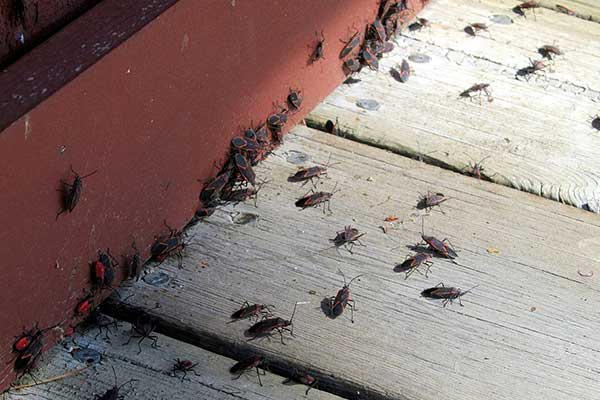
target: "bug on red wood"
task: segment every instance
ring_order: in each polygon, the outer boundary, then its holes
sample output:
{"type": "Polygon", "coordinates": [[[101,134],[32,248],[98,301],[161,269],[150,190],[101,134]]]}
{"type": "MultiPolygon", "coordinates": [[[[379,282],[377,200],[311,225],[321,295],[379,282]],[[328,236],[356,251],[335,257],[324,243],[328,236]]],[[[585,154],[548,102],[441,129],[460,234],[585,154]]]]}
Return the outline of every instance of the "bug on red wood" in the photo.
{"type": "Polygon", "coordinates": [[[243,303],[243,307],[233,313],[230,318],[234,321],[229,322],[233,322],[245,319],[259,318],[260,316],[267,317],[272,315],[271,309],[276,307],[272,305],[255,304],[251,305],[246,301],[243,303]]]}
{"type": "Polygon", "coordinates": [[[441,193],[434,193],[428,192],[427,195],[423,195],[420,197],[416,207],[419,211],[424,209],[429,213],[433,207],[438,206],[443,214],[444,213],[441,208],[441,204],[449,199],[449,198],[445,196],[441,193]]]}
{"type": "Polygon", "coordinates": [[[470,24],[464,28],[464,31],[471,36],[476,36],[477,32],[482,31],[488,31],[488,27],[486,24],[480,23],[474,23],[470,24]]]}
{"type": "Polygon", "coordinates": [[[402,263],[395,266],[394,269],[395,272],[405,272],[405,279],[407,279],[414,271],[418,271],[418,268],[422,265],[426,265],[425,277],[428,278],[428,273],[432,265],[432,258],[431,254],[423,253],[418,253],[412,256],[407,256],[405,260],[402,263]]]}
{"type": "Polygon", "coordinates": [[[120,390],[125,386],[131,383],[139,381],[136,379],[132,379],[119,386],[118,387],[118,382],[116,373],[114,367],[111,367],[113,371],[115,381],[115,385],[110,389],[103,395],[96,400],[117,400],[124,399],[124,396],[120,394],[120,390]]]}
{"type": "Polygon", "coordinates": [[[70,184],[61,180],[62,188],[57,190],[62,192],[63,196],[63,202],[62,209],[58,212],[56,216],[56,221],[60,215],[66,212],[71,213],[79,202],[81,194],[83,190],[83,179],[84,179],[96,173],[96,170],[86,175],[82,176],[75,172],[71,166],[70,168],[75,177],[72,184],[70,184]]]}
{"type": "Polygon", "coordinates": [[[229,181],[231,177],[233,170],[230,166],[232,164],[228,164],[224,169],[224,171],[212,180],[201,192],[199,198],[202,203],[208,204],[218,198],[223,188],[229,181]]]}
{"type": "Polygon", "coordinates": [[[404,83],[405,83],[409,80],[410,74],[411,71],[410,66],[406,59],[403,59],[400,65],[392,68],[390,69],[390,73],[393,78],[399,82],[404,83]]]}
{"type": "Polygon", "coordinates": [[[328,313],[330,318],[334,319],[338,317],[344,313],[346,307],[349,307],[351,310],[351,322],[354,323],[353,312],[356,310],[355,301],[350,298],[350,292],[349,287],[352,282],[363,275],[360,274],[351,279],[348,283],[346,283],[345,276],[341,270],[338,270],[341,274],[344,280],[344,286],[338,291],[336,295],[329,298],[328,305],[328,313]]]}
{"type": "Polygon", "coordinates": [[[538,51],[542,56],[543,57],[549,60],[553,60],[553,56],[561,55],[563,54],[561,50],[556,46],[550,45],[544,45],[538,49],[538,51]]]}
{"type": "Polygon", "coordinates": [[[382,43],[386,42],[387,38],[386,32],[384,26],[381,21],[380,19],[375,19],[373,23],[370,26],[370,32],[374,37],[374,39],[382,43]]]}
{"type": "Polygon", "coordinates": [[[530,64],[529,66],[519,69],[516,73],[515,79],[516,78],[521,77],[525,77],[527,81],[531,75],[535,74],[539,71],[541,71],[546,68],[546,64],[542,61],[538,60],[534,60],[530,59],[531,66],[530,64]]]}
{"type": "Polygon", "coordinates": [[[177,376],[177,372],[183,372],[183,376],[179,379],[183,382],[188,372],[193,372],[197,376],[202,376],[194,370],[194,367],[198,365],[198,363],[193,363],[192,361],[184,359],[184,361],[178,358],[174,360],[175,362],[172,369],[173,376],[177,376]]]}
{"type": "Polygon", "coordinates": [[[93,303],[94,298],[93,294],[89,294],[80,301],[77,305],[75,309],[75,316],[79,316],[86,315],[92,310],[94,306],[94,301],[93,303]]]}
{"type": "Polygon", "coordinates": [[[124,346],[129,344],[133,338],[141,338],[138,342],[138,347],[139,349],[138,354],[142,353],[141,343],[146,339],[150,339],[152,342],[151,347],[156,348],[160,347],[157,342],[159,337],[152,335],[156,328],[156,323],[152,318],[144,316],[140,316],[132,326],[130,336],[127,342],[123,344],[124,346]]]}
{"type": "Polygon", "coordinates": [[[107,288],[112,289],[111,283],[113,283],[115,276],[115,268],[119,266],[119,264],[111,254],[108,248],[106,254],[98,249],[98,258],[92,265],[92,281],[97,289],[102,289],[107,288]]]}
{"type": "Polygon", "coordinates": [[[352,249],[355,244],[360,244],[358,245],[364,246],[359,239],[367,233],[359,233],[359,230],[350,226],[345,226],[344,230],[336,232],[336,237],[333,239],[329,239],[334,245],[337,248],[344,246],[348,252],[352,254],[352,249]]]}
{"type": "Polygon", "coordinates": [[[364,46],[360,54],[362,63],[367,66],[371,69],[373,70],[377,70],[379,66],[378,61],[375,54],[373,54],[373,53],[368,46],[364,46]]]}
{"type": "Polygon", "coordinates": [[[301,106],[303,100],[302,91],[297,89],[290,89],[287,99],[287,101],[288,105],[291,110],[296,110],[297,112],[301,106]]]}
{"type": "Polygon", "coordinates": [[[430,27],[431,25],[430,21],[424,18],[417,18],[415,22],[411,23],[408,27],[409,31],[411,32],[423,30],[421,29],[425,27],[430,27]]]}
{"type": "Polygon", "coordinates": [[[562,5],[556,4],[556,7],[559,12],[572,16],[576,16],[576,12],[562,5]]]}
{"type": "Polygon", "coordinates": [[[256,369],[257,374],[260,386],[263,386],[261,380],[260,376],[267,374],[264,370],[261,375],[259,368],[264,361],[263,356],[255,355],[239,361],[230,368],[230,374],[238,374],[233,380],[239,379],[243,374],[248,372],[253,369],[256,369]]]}
{"type": "Polygon", "coordinates": [[[318,191],[320,192],[315,192],[311,189],[312,194],[308,194],[303,197],[299,199],[295,202],[295,206],[300,208],[303,210],[310,207],[317,207],[323,203],[323,212],[325,213],[327,209],[331,213],[332,213],[330,206],[330,201],[333,195],[340,190],[335,190],[335,186],[333,192],[326,192],[318,191]],[[325,206],[326,203],[327,208],[325,206]]]}
{"type": "Polygon", "coordinates": [[[427,298],[436,299],[444,299],[443,303],[443,307],[457,299],[458,299],[460,306],[463,306],[461,299],[461,297],[468,293],[472,290],[478,286],[477,285],[466,291],[462,291],[458,288],[452,287],[446,287],[440,282],[437,286],[423,290],[420,295],[427,298]]]}
{"type": "Polygon", "coordinates": [[[185,248],[186,244],[183,239],[184,233],[171,228],[164,222],[165,225],[170,231],[169,235],[157,238],[151,248],[152,259],[161,263],[168,257],[173,255],[177,256],[179,269],[183,267],[183,256],[182,252],[185,248]]]}
{"type": "Polygon", "coordinates": [[[308,395],[308,392],[317,385],[318,381],[315,377],[311,375],[306,372],[300,372],[295,369],[291,375],[286,380],[281,383],[284,384],[288,384],[294,382],[300,383],[309,387],[305,390],[305,395],[308,395]]]}
{"type": "Polygon", "coordinates": [[[362,65],[359,59],[356,59],[353,58],[346,60],[343,65],[346,74],[356,73],[360,71],[362,67],[362,65]]]}
{"type": "Polygon", "coordinates": [[[362,41],[362,35],[360,32],[356,32],[343,48],[340,53],[339,58],[344,58],[350,54],[356,49],[359,47],[362,41]]]}
{"type": "Polygon", "coordinates": [[[133,241],[131,245],[135,253],[128,259],[127,263],[128,277],[131,279],[135,278],[136,281],[139,281],[142,270],[142,262],[141,258],[140,253],[136,246],[135,241],[133,241]]]}
{"type": "Polygon", "coordinates": [[[526,1],[516,6],[512,9],[515,13],[521,16],[526,17],[525,11],[530,10],[534,13],[534,18],[535,16],[535,9],[540,7],[540,5],[537,1],[531,0],[530,1],[526,1]]]}
{"type": "Polygon", "coordinates": [[[43,347],[42,335],[40,334],[31,338],[30,342],[24,350],[20,352],[15,360],[14,365],[14,370],[21,376],[25,375],[31,371],[35,365],[35,363],[41,354],[43,347]]]}
{"type": "Polygon", "coordinates": [[[287,110],[283,109],[280,112],[272,114],[267,118],[267,126],[272,133],[273,134],[273,138],[276,142],[280,142],[282,138],[281,133],[284,125],[287,121],[288,117],[287,110]]]}
{"type": "Polygon", "coordinates": [[[270,337],[273,333],[273,331],[277,331],[280,335],[281,343],[285,345],[283,337],[283,332],[285,331],[289,332],[292,337],[294,337],[293,330],[293,319],[298,304],[307,304],[307,302],[296,302],[291,316],[289,321],[279,317],[267,318],[252,325],[245,333],[246,336],[251,336],[251,341],[259,337],[264,336],[270,337]]]}
{"type": "Polygon", "coordinates": [[[311,54],[309,61],[311,64],[321,59],[324,59],[325,38],[324,37],[323,30],[322,32],[321,30],[320,35],[316,32],[315,32],[318,41],[316,46],[311,54]]]}
{"type": "MultiPolygon", "coordinates": [[[[480,161],[476,162],[471,156],[466,153],[463,154],[467,155],[473,162],[469,162],[468,171],[465,171],[470,175],[476,177],[481,180],[482,176],[489,179],[491,177],[488,177],[483,174],[484,168],[482,165],[482,162],[491,157],[487,156],[481,159],[480,161]]],[[[493,174],[492,176],[496,175],[497,174],[493,174]]]]}
{"type": "Polygon", "coordinates": [[[489,88],[490,84],[484,83],[478,83],[473,85],[459,94],[459,97],[464,98],[468,98],[472,100],[476,95],[481,105],[481,101],[482,93],[487,97],[488,102],[492,102],[493,98],[490,93],[489,88]]]}
{"type": "Polygon", "coordinates": [[[25,331],[20,335],[16,339],[12,347],[13,352],[22,353],[26,351],[32,343],[42,337],[44,333],[55,328],[61,324],[57,324],[52,326],[44,329],[40,329],[37,322],[34,327],[30,329],[25,331]]]}
{"type": "Polygon", "coordinates": [[[256,183],[256,177],[254,172],[247,159],[243,155],[239,153],[235,153],[234,158],[235,164],[244,181],[245,181],[253,185],[257,184],[256,183]]]}

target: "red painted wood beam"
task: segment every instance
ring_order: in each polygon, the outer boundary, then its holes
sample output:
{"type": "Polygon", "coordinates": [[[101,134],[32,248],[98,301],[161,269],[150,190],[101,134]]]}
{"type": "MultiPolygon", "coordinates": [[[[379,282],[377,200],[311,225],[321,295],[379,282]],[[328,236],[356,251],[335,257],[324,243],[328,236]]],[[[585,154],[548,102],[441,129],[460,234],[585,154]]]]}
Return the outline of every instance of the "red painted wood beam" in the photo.
{"type": "MultiPolygon", "coordinates": [[[[0,205],[1,242],[0,255],[3,265],[3,286],[0,292],[0,390],[13,379],[10,349],[15,335],[38,322],[41,328],[61,322],[63,329],[73,323],[74,307],[90,286],[90,263],[96,259],[98,250],[109,249],[122,265],[124,256],[132,254],[132,240],[146,257],[155,236],[167,233],[163,221],[174,227],[182,227],[194,214],[202,184],[197,182],[214,176],[226,157],[230,140],[252,121],[260,121],[273,111],[275,102],[284,103],[290,87],[303,89],[304,98],[303,111],[295,115],[289,125],[293,125],[345,79],[338,56],[345,40],[376,17],[379,0],[253,2],[230,0],[161,0],[105,0],[0,74],[0,144],[0,205]],[[55,218],[60,206],[60,180],[72,180],[70,166],[81,174],[98,171],[85,180],[80,201],[74,211],[55,218]],[[326,40],[325,58],[311,65],[307,62],[322,30],[326,40]]],[[[415,0],[411,6],[416,12],[422,4],[415,0]]]]}

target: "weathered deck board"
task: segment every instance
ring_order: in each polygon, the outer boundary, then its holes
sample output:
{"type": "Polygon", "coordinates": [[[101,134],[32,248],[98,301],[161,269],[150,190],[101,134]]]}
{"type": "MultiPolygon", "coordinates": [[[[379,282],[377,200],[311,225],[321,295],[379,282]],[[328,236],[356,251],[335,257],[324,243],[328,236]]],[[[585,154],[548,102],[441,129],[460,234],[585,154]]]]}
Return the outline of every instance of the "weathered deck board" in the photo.
{"type": "Polygon", "coordinates": [[[338,88],[307,118],[310,125],[321,126],[326,121],[339,119],[339,129],[348,137],[415,157],[422,154],[427,161],[463,171],[470,162],[489,156],[483,165],[493,181],[576,206],[588,203],[592,209],[598,208],[600,189],[597,172],[600,168],[600,133],[591,126],[592,117],[600,112],[600,75],[594,72],[600,64],[600,24],[575,18],[546,9],[537,13],[536,19],[518,17],[509,11],[514,2],[486,0],[480,2],[436,0],[421,15],[432,21],[433,27],[398,37],[396,49],[381,61],[379,72],[363,71],[358,76],[363,82],[338,88]],[[551,71],[527,81],[515,79],[516,70],[528,66],[529,58],[540,59],[537,48],[546,44],[556,44],[565,52],[551,66],[551,71]],[[390,76],[389,69],[416,52],[431,57],[430,63],[411,63],[414,72],[409,81],[402,85],[390,76]],[[491,83],[493,102],[459,99],[459,94],[474,83],[491,83]],[[470,22],[484,22],[490,26],[489,32],[471,38],[462,30],[470,22]],[[358,99],[374,99],[381,105],[379,111],[367,111],[356,106],[358,99]],[[514,21],[511,25],[494,24],[488,18],[495,14],[509,14],[514,21]]]}
{"type": "MultiPolygon", "coordinates": [[[[59,399],[73,400],[92,399],[96,396],[101,395],[114,385],[114,375],[111,367],[114,367],[120,385],[131,379],[138,379],[138,381],[123,388],[122,393],[129,399],[153,400],[166,399],[219,399],[230,400],[305,399],[306,386],[298,385],[282,385],[283,378],[268,372],[261,379],[264,386],[260,387],[255,373],[242,376],[234,381],[228,370],[236,361],[206,351],[194,346],[157,334],[160,348],[152,349],[147,342],[142,344],[142,353],[138,355],[138,348],[134,341],[128,346],[123,346],[129,337],[130,325],[126,323],[119,323],[121,327],[110,335],[110,342],[103,340],[101,336],[94,340],[96,332],[92,332],[87,336],[77,338],[77,345],[86,346],[103,354],[103,362],[87,369],[79,375],[52,383],[12,392],[6,395],[6,400],[29,398],[54,400],[59,399]],[[194,369],[198,375],[189,372],[183,381],[179,380],[184,375],[173,376],[172,367],[174,358],[187,359],[199,363],[194,369]]],[[[41,363],[42,367],[33,372],[37,378],[44,379],[82,368],[84,365],[75,360],[65,348],[56,345],[41,363]]],[[[334,400],[340,397],[313,389],[309,393],[310,399],[334,400]]]]}
{"type": "Polygon", "coordinates": [[[238,357],[239,351],[262,351],[276,369],[308,368],[317,372],[325,389],[349,398],[390,399],[476,399],[492,395],[494,399],[597,399],[600,394],[598,361],[600,318],[597,313],[600,248],[600,220],[593,214],[495,184],[484,182],[307,128],[297,127],[284,146],[257,171],[259,177],[268,181],[260,193],[257,209],[251,203],[223,209],[191,230],[182,269],[167,261],[159,267],[173,277],[169,285],[158,289],[141,281],[122,289],[122,297],[132,294],[121,315],[133,319],[141,310],[159,318],[163,332],[220,353],[238,357]],[[445,215],[435,210],[425,220],[426,231],[440,238],[448,237],[459,251],[458,266],[437,258],[428,279],[416,273],[407,280],[391,268],[411,252],[405,247],[420,240],[421,222],[414,208],[419,193],[441,191],[452,198],[444,204],[445,215]],[[295,336],[282,345],[278,338],[248,341],[243,333],[249,322],[227,323],[229,316],[244,300],[276,305],[278,315],[288,318],[296,301],[311,301],[310,305],[299,305],[295,318],[295,336]],[[320,189],[331,189],[336,182],[340,190],[332,199],[332,216],[315,209],[298,211],[292,203],[307,190],[285,180],[296,167],[285,160],[298,152],[310,154],[316,162],[324,162],[331,156],[329,179],[321,180],[320,189]],[[353,324],[347,316],[331,320],[320,309],[322,299],[334,295],[342,283],[338,267],[349,277],[366,274],[350,288],[358,307],[353,324]],[[456,304],[446,307],[420,297],[420,291],[439,282],[464,288],[480,285],[464,298],[464,308],[456,304]],[[351,223],[368,234],[362,239],[366,247],[355,247],[354,255],[328,248],[336,230],[351,223]],[[233,224],[231,213],[239,212],[258,214],[259,220],[245,225],[233,224]],[[396,215],[404,222],[385,235],[379,227],[387,215],[396,215]],[[591,279],[580,276],[578,271],[596,273],[591,279]],[[489,248],[498,248],[500,254],[488,253],[489,248]]]}

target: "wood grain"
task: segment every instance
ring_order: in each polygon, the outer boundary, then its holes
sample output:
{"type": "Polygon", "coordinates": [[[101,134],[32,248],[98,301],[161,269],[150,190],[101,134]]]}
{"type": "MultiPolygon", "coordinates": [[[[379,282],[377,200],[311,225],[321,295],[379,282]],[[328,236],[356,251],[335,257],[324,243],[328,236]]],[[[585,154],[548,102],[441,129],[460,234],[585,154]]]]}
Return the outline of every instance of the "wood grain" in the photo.
{"type": "MultiPolygon", "coordinates": [[[[157,334],[159,348],[151,348],[147,342],[142,344],[142,353],[138,355],[138,348],[133,341],[130,346],[122,346],[129,338],[130,327],[129,323],[119,323],[119,328],[109,335],[110,341],[103,340],[103,335],[95,339],[96,332],[92,331],[86,336],[77,336],[76,341],[79,348],[86,347],[97,351],[104,355],[102,363],[91,367],[75,377],[18,391],[9,392],[6,396],[7,400],[29,398],[55,400],[60,399],[93,399],[103,394],[115,384],[112,368],[114,368],[120,385],[131,379],[139,380],[122,388],[121,393],[128,399],[217,399],[232,400],[305,399],[306,386],[300,385],[282,384],[283,378],[268,372],[261,379],[264,386],[260,387],[255,373],[244,375],[233,381],[229,369],[236,361],[206,351],[185,343],[157,334]],[[172,369],[175,358],[191,360],[199,364],[194,368],[196,374],[189,372],[183,381],[181,372],[177,377],[173,375],[172,369]]],[[[41,368],[33,372],[38,381],[86,366],[73,358],[66,348],[74,345],[70,342],[68,347],[57,346],[45,356],[41,368]]],[[[313,389],[309,393],[310,399],[334,400],[340,397],[313,389]]]]}
{"type": "Polygon", "coordinates": [[[259,177],[268,181],[260,193],[257,209],[251,203],[223,208],[188,232],[189,243],[181,270],[171,260],[153,268],[168,273],[173,280],[165,287],[153,287],[141,281],[123,288],[121,296],[135,295],[113,311],[129,319],[143,312],[159,318],[161,332],[236,359],[241,351],[263,352],[276,370],[307,368],[316,372],[326,390],[351,399],[428,399],[451,398],[478,399],[492,394],[494,399],[597,399],[600,394],[597,333],[600,323],[597,311],[600,250],[600,220],[593,214],[495,184],[479,181],[361,144],[298,126],[282,148],[256,171],[259,177]],[[436,257],[428,279],[416,272],[407,280],[392,269],[412,251],[408,247],[420,240],[422,216],[414,208],[420,192],[440,191],[450,197],[441,212],[434,210],[424,219],[426,232],[440,238],[449,238],[459,252],[458,265],[436,257]],[[244,300],[275,305],[277,314],[288,319],[296,301],[310,301],[310,305],[299,305],[294,320],[294,338],[288,337],[284,346],[277,337],[249,341],[244,334],[250,322],[229,323],[229,316],[244,300]],[[285,180],[297,167],[289,161],[299,154],[309,154],[314,162],[324,163],[331,157],[328,179],[320,180],[319,190],[341,189],[332,199],[332,215],[313,208],[300,211],[292,204],[308,190],[285,180]],[[346,315],[332,320],[321,311],[321,302],[336,293],[343,283],[338,268],[349,278],[365,274],[351,285],[352,298],[356,300],[355,324],[346,315]],[[480,285],[463,298],[464,308],[456,303],[443,308],[439,302],[422,299],[420,292],[441,282],[464,289],[480,285]],[[350,223],[366,234],[352,254],[330,248],[334,233],[350,223]],[[385,234],[380,227],[387,216],[396,215],[400,221],[385,234]],[[256,215],[254,222],[239,225],[239,213],[256,215]],[[578,274],[594,272],[589,279],[578,274]]]}
{"type": "Polygon", "coordinates": [[[327,120],[338,121],[341,135],[455,170],[467,172],[469,164],[487,157],[484,173],[495,182],[580,207],[588,203],[595,210],[600,199],[600,189],[597,171],[600,167],[600,133],[591,126],[592,117],[600,112],[600,76],[595,72],[600,64],[600,25],[545,9],[537,13],[536,18],[522,18],[511,13],[512,2],[489,0],[478,2],[437,0],[420,14],[432,21],[432,28],[400,36],[394,51],[382,59],[379,72],[363,71],[357,76],[362,82],[340,87],[315,110],[307,120],[310,126],[322,127],[327,120]],[[536,49],[545,44],[556,45],[565,53],[549,65],[547,72],[527,79],[515,79],[516,71],[529,65],[529,59],[541,59],[536,49]],[[430,63],[410,63],[414,71],[408,83],[402,84],[391,78],[389,71],[403,59],[416,54],[423,54],[432,58],[430,63]],[[494,102],[463,99],[458,95],[475,83],[489,83],[494,102]],[[475,22],[487,23],[490,30],[475,37],[468,36],[463,30],[466,25],[475,22]],[[373,99],[381,105],[378,111],[367,111],[356,106],[358,99],[373,99]],[[509,15],[515,23],[508,25],[495,24],[489,20],[494,15],[509,15]]]}

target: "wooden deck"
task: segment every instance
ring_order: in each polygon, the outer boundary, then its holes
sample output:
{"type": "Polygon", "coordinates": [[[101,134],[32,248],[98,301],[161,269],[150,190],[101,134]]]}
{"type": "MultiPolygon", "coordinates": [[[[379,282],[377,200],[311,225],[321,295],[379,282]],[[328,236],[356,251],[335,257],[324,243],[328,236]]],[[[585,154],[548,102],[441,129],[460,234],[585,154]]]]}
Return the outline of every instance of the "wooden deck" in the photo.
{"type": "MultiPolygon", "coordinates": [[[[100,395],[114,384],[113,366],[121,384],[132,378],[139,380],[123,388],[126,398],[147,399],[420,399],[600,399],[599,341],[600,217],[576,207],[600,198],[596,177],[599,134],[592,129],[588,117],[599,112],[600,81],[596,73],[600,25],[544,9],[524,20],[509,11],[517,2],[485,0],[478,2],[436,0],[421,15],[433,21],[433,27],[399,37],[397,49],[383,61],[378,73],[366,71],[357,76],[362,82],[338,88],[306,121],[313,127],[338,119],[342,137],[298,125],[276,152],[256,169],[258,178],[266,181],[256,201],[227,206],[186,232],[188,243],[180,269],[176,259],[148,265],[146,273],[166,273],[170,281],[157,287],[143,280],[125,285],[103,308],[121,321],[106,340],[94,330],[75,340],[104,354],[104,361],[70,378],[8,394],[5,398],[80,399],[100,395]],[[293,337],[284,332],[284,345],[278,335],[251,340],[245,333],[250,321],[230,322],[230,316],[244,301],[275,305],[275,315],[288,319],[297,301],[293,337]],[[420,242],[423,223],[425,234],[449,239],[459,254],[455,262],[435,256],[428,276],[417,272],[408,277],[393,270],[420,242]],[[329,174],[318,182],[318,190],[334,191],[330,212],[311,208],[300,211],[293,203],[309,190],[286,180],[300,166],[330,163],[329,174]],[[542,44],[553,44],[554,37],[566,54],[555,61],[550,72],[523,82],[513,77],[542,44]],[[147,343],[126,345],[129,327],[141,314],[156,319],[159,349],[147,343]],[[344,284],[340,270],[348,280],[362,273],[349,287],[357,309],[332,320],[326,313],[326,303],[344,284]],[[268,365],[262,388],[251,373],[232,382],[229,367],[252,353],[264,356],[268,365]],[[397,83],[388,72],[393,65],[414,53],[429,55],[431,63],[413,64],[414,74],[406,84],[397,83]],[[421,290],[440,284],[473,290],[449,305],[421,297],[421,290]],[[366,233],[351,251],[332,248],[331,239],[348,224],[366,233]],[[460,92],[477,82],[491,82],[493,102],[457,98],[460,92]],[[306,386],[280,384],[293,370],[308,371],[319,379],[318,387],[305,395],[306,386]],[[442,192],[451,199],[429,213],[415,208],[421,193],[442,192]],[[469,159],[464,153],[478,160],[490,154],[484,165],[491,182],[460,174],[469,159]],[[182,383],[170,370],[176,357],[200,363],[182,383]],[[488,22],[491,32],[471,39],[461,29],[469,22],[488,22]],[[381,107],[369,112],[354,105],[360,99],[375,99],[381,107]],[[491,24],[489,15],[510,15],[513,25],[491,24]]],[[[41,380],[83,367],[63,347],[57,347],[45,358],[35,376],[41,380]]]]}

